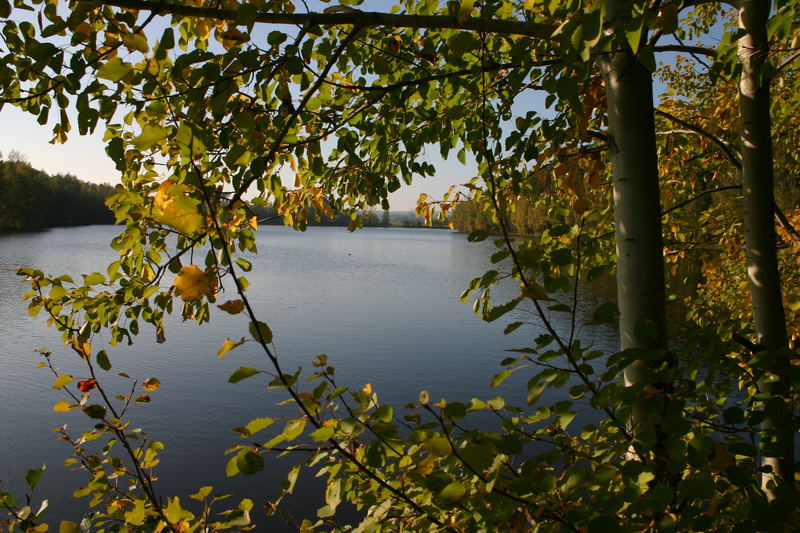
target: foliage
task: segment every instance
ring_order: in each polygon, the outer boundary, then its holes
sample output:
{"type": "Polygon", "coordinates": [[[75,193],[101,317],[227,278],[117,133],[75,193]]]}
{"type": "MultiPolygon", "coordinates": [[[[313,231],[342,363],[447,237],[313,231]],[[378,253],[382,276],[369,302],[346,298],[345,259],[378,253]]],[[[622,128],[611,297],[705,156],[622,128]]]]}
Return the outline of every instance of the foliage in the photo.
{"type": "MultiPolygon", "coordinates": [[[[364,513],[360,531],[448,531],[783,530],[796,519],[797,495],[793,478],[761,486],[762,460],[782,448],[769,421],[785,420],[790,441],[798,425],[792,411],[799,367],[776,377],[767,351],[748,338],[750,315],[726,304],[711,308],[712,324],[695,308],[692,323],[673,323],[669,346],[659,317],[667,303],[658,294],[629,315],[628,279],[637,279],[628,255],[647,255],[662,267],[661,238],[673,236],[682,246],[706,229],[719,244],[736,234],[738,209],[711,204],[686,212],[674,209],[641,240],[626,237],[633,229],[611,219],[634,206],[658,220],[658,197],[625,194],[625,166],[633,160],[639,182],[652,179],[646,158],[656,154],[655,129],[647,132],[649,113],[625,124],[626,76],[648,89],[660,49],[706,55],[712,63],[695,89],[670,104],[672,111],[709,110],[697,128],[714,136],[711,120],[732,124],[736,116],[719,114],[720,93],[740,71],[733,31],[726,32],[716,51],[700,46],[724,16],[715,4],[620,2],[403,2],[393,14],[366,13],[344,5],[315,14],[299,14],[292,2],[153,3],[143,0],[10,3],[0,0],[0,14],[6,18],[0,84],[3,104],[14,104],[46,121],[58,111],[53,141],[64,142],[76,121],[80,134],[105,126],[108,153],[123,174],[123,184],[107,202],[126,229],[111,244],[120,257],[105,270],[75,280],[27,268],[19,272],[30,285],[29,313],[44,312],[92,376],[77,382],[45,360],[68,399],[55,404],[56,411],[82,410],[94,426],[77,437],[61,434],[74,448],[70,463],[88,472],[88,482],[76,495],[91,496],[87,527],[107,530],[212,531],[249,528],[254,502],[225,500],[204,486],[187,502],[158,494],[153,472],[162,445],[128,426],[128,410],[146,404],[158,380],[132,381],[129,393],[116,397],[104,388],[117,343],[133,341],[143,323],[164,340],[163,317],[180,304],[182,317],[204,323],[219,309],[248,321],[250,338],[221,341],[220,358],[247,341],[261,347],[264,368],[240,367],[228,380],[262,379],[297,406],[296,416],[282,422],[263,416],[234,429],[243,439],[231,448],[227,475],[258,474],[271,452],[309,450],[306,466],[326,479],[325,505],[301,529],[331,529],[338,506],[348,500],[364,513]],[[348,213],[352,230],[373,205],[388,209],[388,193],[436,170],[422,155],[435,146],[443,157],[475,158],[479,171],[463,192],[453,190],[440,200],[421,198],[418,212],[445,217],[468,194],[499,231],[493,269],[473,280],[463,295],[482,319],[495,322],[519,305],[533,309],[545,331],[509,357],[491,383],[498,388],[512,373],[528,376],[526,405],[513,405],[501,396],[462,403],[432,400],[424,390],[405,412],[381,403],[370,385],[355,391],[336,381],[334,369],[319,355],[309,376],[285,369],[272,343],[273,332],[248,304],[245,253],[256,252],[257,223],[249,203],[273,206],[288,224],[304,230],[311,214],[348,213]],[[575,301],[580,283],[615,270],[620,278],[619,314],[612,301],[598,308],[594,319],[622,323],[624,351],[606,355],[576,337],[575,301]],[[507,222],[528,208],[519,198],[532,198],[532,211],[547,217],[538,235],[513,240],[507,222]],[[641,125],[647,154],[632,154],[623,127],[641,125]],[[520,288],[511,301],[495,302],[491,289],[507,279],[520,288]],[[543,91],[547,112],[520,109],[533,91],[543,91]],[[763,391],[763,381],[788,379],[792,390],[777,394],[763,391]],[[577,428],[574,420],[588,406],[602,418],[577,428]],[[573,327],[555,331],[549,313],[566,313],[573,327]],[[222,283],[236,286],[235,298],[216,305],[222,283]],[[674,35],[677,44],[658,47],[662,35],[674,35]],[[96,454],[83,448],[87,440],[103,444],[96,454]],[[265,24],[299,24],[288,32],[265,24]],[[744,348],[732,342],[734,331],[746,341],[744,348]],[[544,390],[562,390],[557,401],[544,390]]],[[[661,193],[667,206],[703,194],[732,140],[714,144],[706,134],[698,145],[670,137],[661,145],[661,193]]],[[[796,4],[781,1],[768,24],[775,50],[787,49],[796,23],[796,4]]],[[[670,242],[667,256],[681,273],[690,257],[670,242]]],[[[302,466],[296,465],[270,509],[293,489],[302,466]]],[[[735,279],[714,278],[741,299],[735,279]]],[[[692,79],[678,72],[672,85],[692,87],[692,79]]],[[[489,238],[488,226],[468,235],[473,242],[489,238]]],[[[15,526],[30,530],[28,517],[10,517],[15,526]]],[[[720,271],[736,271],[732,256],[720,271]]],[[[3,494],[5,506],[17,514],[13,501],[3,494]]],[[[62,532],[83,527],[64,521],[62,532]]],[[[513,321],[507,332],[527,325],[513,321]]]]}

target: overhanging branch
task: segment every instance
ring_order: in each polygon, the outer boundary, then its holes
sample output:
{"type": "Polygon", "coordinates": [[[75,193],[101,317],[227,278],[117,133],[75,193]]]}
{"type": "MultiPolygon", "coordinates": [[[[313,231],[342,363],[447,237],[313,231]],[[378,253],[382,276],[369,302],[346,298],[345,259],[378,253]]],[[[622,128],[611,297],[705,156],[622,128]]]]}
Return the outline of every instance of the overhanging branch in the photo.
{"type": "Polygon", "coordinates": [[[716,57],[716,51],[712,49],[704,48],[706,47],[687,45],[671,44],[669,45],[664,45],[654,46],[654,51],[659,52],[681,52],[699,55],[704,55],[712,58],[716,57]]]}
{"type": "MultiPolygon", "coordinates": [[[[308,25],[330,26],[341,25],[353,25],[361,27],[385,27],[427,29],[460,29],[487,33],[517,35],[535,37],[546,40],[551,40],[554,27],[550,25],[516,20],[473,17],[462,20],[455,16],[394,14],[375,12],[368,12],[352,9],[352,10],[324,13],[287,13],[259,12],[255,18],[255,22],[301,26],[308,25]]],[[[169,14],[190,17],[216,19],[237,22],[237,14],[235,10],[192,6],[147,0],[100,0],[100,5],[153,12],[164,15],[169,14]]]]}

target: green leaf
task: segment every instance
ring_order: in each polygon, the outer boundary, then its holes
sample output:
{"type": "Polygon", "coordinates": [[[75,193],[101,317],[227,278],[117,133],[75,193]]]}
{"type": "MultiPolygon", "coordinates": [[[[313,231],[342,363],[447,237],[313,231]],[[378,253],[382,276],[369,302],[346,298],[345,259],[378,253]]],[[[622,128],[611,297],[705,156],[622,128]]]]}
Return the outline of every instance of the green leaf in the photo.
{"type": "Polygon", "coordinates": [[[244,450],[237,455],[236,464],[239,471],[240,472],[245,475],[251,475],[263,470],[265,462],[261,455],[250,450],[244,450]]]}
{"type": "Polygon", "coordinates": [[[114,82],[118,82],[123,79],[126,75],[132,71],[132,65],[124,62],[118,57],[114,57],[102,65],[98,70],[97,76],[102,79],[106,79],[114,82]]]}
{"type": "Polygon", "coordinates": [[[447,438],[443,436],[436,436],[426,441],[424,445],[434,456],[442,457],[451,454],[452,448],[447,438]]]}
{"type": "Polygon", "coordinates": [[[251,29],[255,23],[258,15],[258,8],[255,4],[243,3],[236,7],[236,20],[237,24],[245,26],[251,29]]]}
{"type": "Polygon", "coordinates": [[[229,378],[229,383],[237,383],[245,379],[253,376],[259,373],[258,369],[247,367],[239,367],[229,378]]]}
{"type": "Polygon", "coordinates": [[[144,522],[146,514],[145,505],[143,500],[136,500],[132,509],[131,509],[124,514],[126,522],[130,523],[132,525],[136,526],[140,526],[144,522]]]}
{"type": "Polygon", "coordinates": [[[133,139],[132,143],[139,151],[145,151],[157,145],[163,144],[167,135],[167,129],[157,124],[148,124],[144,126],[140,135],[133,139]]]}
{"type": "Polygon", "coordinates": [[[564,266],[572,262],[572,250],[567,248],[564,248],[553,251],[551,255],[551,260],[554,265],[559,266],[564,266]]]}
{"type": "Polygon", "coordinates": [[[499,386],[502,382],[506,380],[507,377],[511,375],[512,371],[510,370],[505,370],[500,372],[493,377],[491,381],[491,387],[495,387],[499,386]]]}
{"type": "Polygon", "coordinates": [[[391,421],[393,417],[393,408],[388,405],[382,405],[375,411],[374,418],[375,418],[383,422],[387,423],[391,421]]]}
{"type": "Polygon", "coordinates": [[[273,335],[271,330],[267,324],[259,321],[249,323],[249,330],[254,340],[268,344],[272,342],[273,335]]]}
{"type": "Polygon", "coordinates": [[[98,272],[95,272],[84,276],[84,285],[89,286],[94,285],[106,283],[106,279],[104,275],[98,272]]]}
{"type": "Polygon", "coordinates": [[[320,442],[326,441],[333,436],[335,431],[333,427],[327,426],[322,426],[309,434],[315,441],[320,442]]]}
{"type": "Polygon", "coordinates": [[[44,463],[41,468],[37,469],[30,469],[26,471],[25,478],[27,484],[31,491],[35,489],[39,482],[46,469],[46,463],[44,463]]]}
{"type": "Polygon", "coordinates": [[[106,415],[106,409],[103,405],[93,404],[92,405],[84,406],[83,409],[84,413],[88,415],[90,418],[97,419],[103,419],[106,415]]]}
{"type": "Polygon", "coordinates": [[[287,441],[292,441],[302,433],[306,423],[306,418],[301,418],[299,419],[295,419],[288,421],[283,430],[282,434],[287,441]]]}
{"type": "Polygon", "coordinates": [[[446,486],[442,491],[437,494],[437,499],[442,503],[446,505],[451,505],[456,503],[463,498],[467,491],[467,489],[461,483],[453,482],[446,486]]]}
{"type": "Polygon", "coordinates": [[[103,370],[107,371],[111,369],[111,364],[106,351],[101,349],[97,354],[96,358],[98,366],[103,370]]]}
{"type": "Polygon", "coordinates": [[[473,49],[477,42],[472,33],[462,31],[455,34],[448,39],[447,42],[448,47],[454,55],[460,57],[473,49]]]}
{"type": "Polygon", "coordinates": [[[245,427],[249,435],[253,435],[266,428],[274,423],[274,419],[270,418],[262,417],[250,421],[245,427]]]}

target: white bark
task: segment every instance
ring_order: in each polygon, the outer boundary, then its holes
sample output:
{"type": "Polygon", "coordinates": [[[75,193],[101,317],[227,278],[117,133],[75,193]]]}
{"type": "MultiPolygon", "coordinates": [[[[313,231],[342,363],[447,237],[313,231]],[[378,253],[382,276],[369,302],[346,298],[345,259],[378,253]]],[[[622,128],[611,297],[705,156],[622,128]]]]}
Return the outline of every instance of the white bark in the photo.
{"type": "MultiPolygon", "coordinates": [[[[745,242],[749,283],[757,342],[769,359],[767,367],[778,380],[761,384],[762,391],[788,400],[789,387],[785,380],[785,373],[788,363],[788,342],[777,259],[776,236],[774,228],[774,187],[770,113],[769,79],[761,73],[766,59],[769,45],[766,29],[771,4],[762,0],[745,0],[739,2],[739,25],[748,32],[738,40],[739,58],[742,68],[739,90],[739,100],[745,242]]],[[[794,438],[789,421],[768,418],[763,425],[764,432],[763,439],[776,440],[778,453],[763,458],[763,464],[772,467],[772,473],[765,474],[762,479],[762,485],[769,499],[774,499],[781,484],[790,489],[794,488],[794,438]]]]}

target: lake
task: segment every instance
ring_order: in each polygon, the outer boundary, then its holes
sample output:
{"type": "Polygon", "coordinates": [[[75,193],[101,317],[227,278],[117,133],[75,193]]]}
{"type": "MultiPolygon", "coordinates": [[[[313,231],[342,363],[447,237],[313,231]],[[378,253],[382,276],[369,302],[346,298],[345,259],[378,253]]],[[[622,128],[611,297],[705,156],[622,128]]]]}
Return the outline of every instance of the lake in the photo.
{"type": "MultiPolygon", "coordinates": [[[[507,349],[530,345],[543,329],[532,324],[504,337],[503,326],[514,320],[536,321],[522,308],[490,325],[481,321],[458,297],[472,279],[492,267],[488,258],[495,249],[491,242],[468,243],[463,235],[443,230],[369,228],[350,233],[339,227],[312,227],[302,234],[285,227],[262,226],[258,236],[259,257],[253,258],[250,297],[259,318],[271,325],[277,354],[289,372],[302,365],[308,374],[315,354],[326,353],[340,383],[358,390],[369,382],[382,401],[398,407],[417,399],[420,390],[429,390],[431,398],[467,401],[474,396],[488,399],[502,393],[511,402],[523,406],[528,376],[517,374],[496,390],[488,385],[507,349]]],[[[157,376],[163,386],[151,394],[152,402],[131,410],[135,423],[166,446],[158,472],[158,494],[185,496],[210,483],[216,491],[237,493],[255,500],[254,518],[258,519],[261,503],[274,497],[278,481],[291,463],[268,456],[266,470],[253,476],[225,478],[225,448],[243,442],[230,430],[256,417],[288,415],[288,408],[275,405],[286,397],[266,388],[266,380],[256,377],[234,385],[227,382],[231,372],[243,365],[269,370],[269,362],[251,342],[218,359],[216,353],[224,339],[248,336],[243,315],[231,316],[216,310],[211,324],[201,326],[175,318],[167,321],[167,343],[156,344],[150,327],[144,327],[134,346],[107,347],[113,367],[111,373],[126,372],[139,380],[157,376]]],[[[50,430],[66,424],[73,435],[91,426],[81,413],[54,414],[52,404],[67,397],[51,387],[53,379],[48,370],[34,368],[43,359],[34,349],[52,349],[54,365],[78,377],[85,373],[75,353],[62,347],[58,332],[44,326],[44,317],[30,318],[20,297],[28,290],[12,271],[26,265],[54,274],[102,272],[117,255],[108,245],[119,229],[112,226],[93,226],[36,232],[0,234],[0,444],[0,490],[14,492],[18,502],[24,500],[24,472],[47,461],[48,469],[35,495],[36,503],[46,497],[51,505],[47,520],[56,527],[60,519],[80,520],[88,501],[71,498],[85,476],[61,466],[72,450],[50,430]]],[[[302,478],[287,508],[298,518],[314,516],[319,484],[302,478]]],[[[607,282],[582,293],[578,324],[583,324],[596,306],[615,295],[607,282]]],[[[618,341],[613,327],[581,326],[583,339],[590,338],[600,350],[615,351],[618,341]]],[[[127,393],[122,378],[108,378],[119,394],[127,393]]],[[[568,315],[553,313],[554,324],[566,328],[568,315]]],[[[273,531],[290,530],[280,519],[270,519],[273,531]]],[[[499,303],[514,287],[500,287],[494,300],[499,303]]]]}

